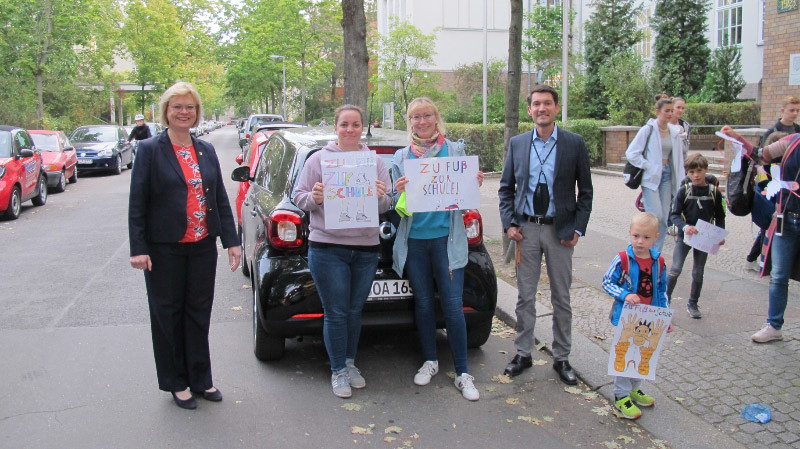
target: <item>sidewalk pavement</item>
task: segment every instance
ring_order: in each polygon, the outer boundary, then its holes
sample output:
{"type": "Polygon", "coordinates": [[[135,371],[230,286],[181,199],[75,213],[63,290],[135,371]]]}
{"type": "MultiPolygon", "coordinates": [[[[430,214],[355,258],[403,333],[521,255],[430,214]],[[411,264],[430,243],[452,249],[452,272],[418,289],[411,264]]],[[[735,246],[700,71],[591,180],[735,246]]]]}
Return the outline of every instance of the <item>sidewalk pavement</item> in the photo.
{"type": "MultiPolygon", "coordinates": [[[[726,253],[711,257],[705,271],[704,287],[700,302],[703,319],[691,320],[685,311],[691,276],[691,260],[687,260],[673,299],[675,332],[668,335],[668,344],[662,352],[655,382],[645,382],[645,391],[655,396],[658,404],[653,411],[646,411],[638,423],[658,438],[666,439],[675,448],[800,448],[800,351],[800,341],[795,337],[800,329],[800,309],[790,301],[784,328],[784,341],[761,345],[750,342],[750,335],[763,325],[767,306],[768,280],[743,271],[741,261],[751,234],[743,230],[743,218],[729,217],[730,228],[738,229],[731,237],[726,253]],[[739,416],[744,406],[755,402],[764,403],[772,409],[772,421],[766,424],[750,423],[739,416]]],[[[613,256],[629,244],[624,238],[632,211],[627,205],[635,191],[617,190],[618,179],[595,175],[595,203],[589,233],[578,243],[573,260],[574,281],[571,288],[573,316],[573,347],[570,361],[583,381],[610,398],[612,379],[607,374],[608,349],[614,330],[607,319],[612,299],[601,289],[601,280],[613,256]]],[[[549,344],[552,340],[548,285],[545,279],[540,282],[537,315],[536,338],[549,344]]],[[[498,316],[511,325],[515,324],[516,288],[498,279],[498,316]]],[[[672,244],[669,239],[663,253],[669,267],[671,262],[672,244]]],[[[797,284],[792,283],[789,297],[796,298],[797,284]]],[[[493,221],[486,209],[484,221],[493,221]]]]}

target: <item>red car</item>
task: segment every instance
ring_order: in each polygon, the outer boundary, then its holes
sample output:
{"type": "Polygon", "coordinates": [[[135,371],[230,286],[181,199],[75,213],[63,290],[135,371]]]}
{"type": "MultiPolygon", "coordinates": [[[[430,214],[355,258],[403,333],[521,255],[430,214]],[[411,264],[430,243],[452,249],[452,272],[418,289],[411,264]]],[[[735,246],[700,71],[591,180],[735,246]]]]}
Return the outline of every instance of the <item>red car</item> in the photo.
{"type": "Polygon", "coordinates": [[[47,177],[47,185],[56,192],[62,192],[66,189],[67,178],[71,184],[77,182],[77,157],[75,149],[71,144],[65,134],[61,131],[41,130],[29,130],[28,132],[32,137],[37,149],[41,151],[42,161],[47,177]]]}
{"type": "Polygon", "coordinates": [[[30,135],[23,129],[10,126],[0,126],[0,215],[12,220],[18,218],[21,212],[21,204],[30,198],[35,206],[40,206],[45,204],[47,197],[47,187],[45,174],[42,170],[41,157],[30,135]]]}

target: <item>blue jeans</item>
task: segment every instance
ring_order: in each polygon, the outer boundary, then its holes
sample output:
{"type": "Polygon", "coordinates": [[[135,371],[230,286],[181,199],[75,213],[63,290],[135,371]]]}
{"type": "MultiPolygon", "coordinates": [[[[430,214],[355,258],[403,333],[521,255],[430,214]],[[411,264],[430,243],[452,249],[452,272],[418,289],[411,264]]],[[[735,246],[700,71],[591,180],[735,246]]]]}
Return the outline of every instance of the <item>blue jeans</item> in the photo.
{"type": "Polygon", "coordinates": [[[644,210],[655,215],[659,222],[659,236],[654,246],[655,251],[661,252],[667,232],[667,222],[669,217],[673,193],[672,170],[670,164],[667,164],[662,167],[662,173],[659,185],[657,190],[653,190],[646,187],[642,187],[644,210]]]}
{"type": "Polygon", "coordinates": [[[362,310],[375,276],[379,254],[376,252],[351,249],[344,247],[308,247],[308,262],[324,311],[323,334],[324,342],[330,359],[332,372],[337,372],[345,368],[345,359],[355,359],[360,335],[362,310]]]}
{"type": "Polygon", "coordinates": [[[784,313],[787,305],[788,295],[788,283],[794,264],[797,260],[800,252],[800,219],[784,215],[783,236],[774,235],[771,244],[771,258],[772,264],[769,291],[769,305],[767,322],[776,329],[781,329],[784,322],[784,313]]]}
{"type": "Polygon", "coordinates": [[[415,319],[425,360],[438,361],[436,350],[436,322],[434,302],[434,279],[438,288],[441,307],[445,318],[447,335],[457,376],[467,372],[467,346],[466,325],[463,310],[462,296],[464,281],[464,267],[450,272],[447,251],[448,236],[431,239],[420,239],[408,238],[408,255],[405,269],[415,297],[415,319]]]}

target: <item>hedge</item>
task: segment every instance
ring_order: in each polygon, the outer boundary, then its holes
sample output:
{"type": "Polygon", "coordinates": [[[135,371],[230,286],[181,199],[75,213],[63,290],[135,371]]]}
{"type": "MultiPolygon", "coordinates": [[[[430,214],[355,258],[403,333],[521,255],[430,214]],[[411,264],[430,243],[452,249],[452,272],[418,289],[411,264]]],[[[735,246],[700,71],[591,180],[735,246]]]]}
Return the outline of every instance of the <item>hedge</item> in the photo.
{"type": "MultiPolygon", "coordinates": [[[[683,118],[693,125],[712,125],[720,127],[724,125],[754,125],[758,126],[761,122],[760,115],[761,110],[760,103],[754,102],[737,102],[733,103],[687,103],[683,118]]],[[[699,134],[713,134],[719,128],[700,128],[695,131],[699,134]]]]}
{"type": "MultiPolygon", "coordinates": [[[[503,163],[503,142],[504,124],[489,124],[485,125],[478,124],[446,123],[447,137],[452,140],[464,139],[467,154],[479,156],[480,169],[487,172],[494,171],[501,171],[503,163]]],[[[600,163],[602,156],[602,133],[599,128],[609,125],[607,121],[588,119],[569,120],[566,125],[557,124],[565,129],[582,135],[586,142],[592,164],[600,163]]],[[[519,125],[519,133],[531,131],[534,123],[522,121],[519,125]]]]}

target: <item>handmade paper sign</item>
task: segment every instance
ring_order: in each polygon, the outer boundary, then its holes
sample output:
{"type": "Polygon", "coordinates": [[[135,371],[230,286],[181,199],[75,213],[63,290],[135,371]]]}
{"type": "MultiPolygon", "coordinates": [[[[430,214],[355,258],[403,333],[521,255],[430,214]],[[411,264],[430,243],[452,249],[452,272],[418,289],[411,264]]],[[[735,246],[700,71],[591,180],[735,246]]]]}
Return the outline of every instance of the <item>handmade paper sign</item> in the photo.
{"type": "Polygon", "coordinates": [[[321,159],[323,191],[324,198],[325,228],[330,229],[378,227],[378,202],[376,188],[377,170],[375,153],[371,151],[354,151],[352,152],[339,152],[327,155],[321,159]]]}
{"type": "Polygon", "coordinates": [[[722,139],[730,141],[734,155],[731,163],[731,167],[730,171],[733,173],[741,171],[741,166],[742,156],[744,149],[742,143],[736,139],[717,131],[715,134],[722,139]]]}
{"type": "Polygon", "coordinates": [[[466,156],[464,157],[451,157],[412,159],[405,159],[404,164],[405,175],[409,181],[405,188],[406,193],[407,211],[412,212],[422,212],[477,208],[480,206],[479,184],[477,180],[478,156],[466,156]]]}
{"type": "Polygon", "coordinates": [[[608,375],[654,380],[660,353],[664,343],[666,331],[670,325],[673,313],[671,309],[639,304],[635,305],[625,302],[615,331],[609,356],[608,375]]]}
{"type": "Polygon", "coordinates": [[[684,234],[684,242],[688,245],[701,251],[711,254],[717,254],[721,243],[727,236],[729,232],[708,222],[699,219],[694,226],[699,232],[694,235],[684,234]]]}

